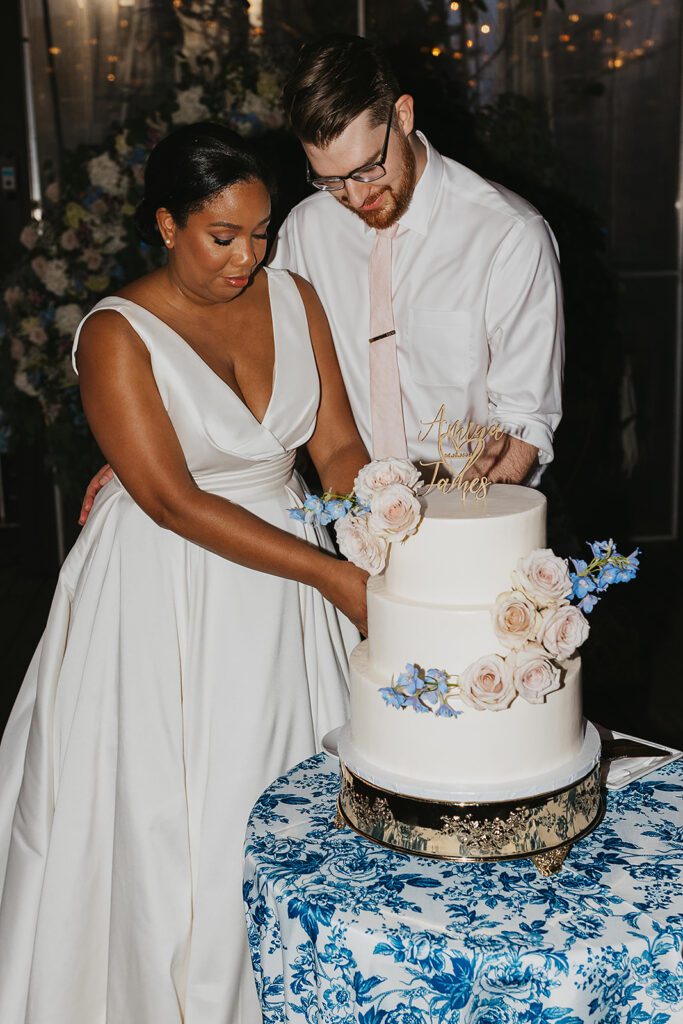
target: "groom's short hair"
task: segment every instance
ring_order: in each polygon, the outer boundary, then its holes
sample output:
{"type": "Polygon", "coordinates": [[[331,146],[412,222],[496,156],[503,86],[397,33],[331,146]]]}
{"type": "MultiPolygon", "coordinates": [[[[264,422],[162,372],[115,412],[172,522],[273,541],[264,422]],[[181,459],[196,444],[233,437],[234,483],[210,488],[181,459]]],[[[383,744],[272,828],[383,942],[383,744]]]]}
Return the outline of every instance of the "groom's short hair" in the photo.
{"type": "Polygon", "coordinates": [[[285,109],[292,129],[300,140],[323,149],[342,133],[354,119],[365,111],[370,111],[371,128],[386,122],[391,108],[400,95],[400,89],[392,69],[383,53],[372,43],[361,37],[336,33],[325,36],[302,47],[295,67],[285,84],[283,98],[285,109]]]}

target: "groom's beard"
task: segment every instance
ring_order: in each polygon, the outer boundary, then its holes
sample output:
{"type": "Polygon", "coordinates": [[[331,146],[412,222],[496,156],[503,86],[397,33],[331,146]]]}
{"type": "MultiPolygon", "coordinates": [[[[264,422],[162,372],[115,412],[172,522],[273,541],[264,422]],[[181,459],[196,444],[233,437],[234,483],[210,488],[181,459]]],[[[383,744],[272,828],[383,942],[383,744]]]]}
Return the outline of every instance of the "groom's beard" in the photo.
{"type": "Polygon", "coordinates": [[[401,131],[399,137],[403,167],[402,173],[398,185],[394,188],[387,186],[380,188],[369,196],[366,202],[368,206],[377,199],[379,195],[384,195],[384,201],[382,206],[375,210],[367,210],[351,207],[346,196],[339,201],[366,223],[369,227],[381,230],[390,227],[400,219],[408,208],[415,188],[416,168],[416,158],[409,141],[401,131]]]}

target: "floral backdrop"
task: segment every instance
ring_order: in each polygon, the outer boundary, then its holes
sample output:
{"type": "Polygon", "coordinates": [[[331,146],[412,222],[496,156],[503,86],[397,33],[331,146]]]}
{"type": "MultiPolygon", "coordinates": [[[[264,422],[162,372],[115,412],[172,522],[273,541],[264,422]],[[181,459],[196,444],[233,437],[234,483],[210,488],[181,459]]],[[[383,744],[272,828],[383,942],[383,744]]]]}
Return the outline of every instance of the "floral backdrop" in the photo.
{"type": "Polygon", "coordinates": [[[176,86],[154,112],[134,114],[112,129],[99,148],[82,146],[67,155],[59,173],[45,188],[42,219],[30,221],[20,234],[21,250],[14,269],[3,283],[0,311],[0,453],[10,451],[19,438],[28,439],[44,428],[49,461],[64,489],[78,491],[99,457],[82,412],[76,376],[71,363],[71,347],[76,326],[99,299],[163,261],[164,253],[143,243],[135,232],[132,215],[142,193],[144,166],[149,150],[173,127],[203,119],[219,120],[252,137],[278,129],[282,122],[279,106],[281,84],[274,60],[261,47],[257,55],[247,50],[243,57],[217,60],[210,49],[178,58],[176,86]]]}

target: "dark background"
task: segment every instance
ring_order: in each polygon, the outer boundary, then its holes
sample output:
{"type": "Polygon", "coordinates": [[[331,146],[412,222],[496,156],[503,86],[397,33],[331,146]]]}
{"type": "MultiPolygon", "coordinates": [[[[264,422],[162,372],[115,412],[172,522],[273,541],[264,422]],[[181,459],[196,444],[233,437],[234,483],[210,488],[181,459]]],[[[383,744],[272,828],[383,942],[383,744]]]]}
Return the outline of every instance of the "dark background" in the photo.
{"type": "MultiPolygon", "coordinates": [[[[676,503],[675,438],[680,426],[680,230],[675,208],[679,187],[680,115],[680,17],[665,45],[619,85],[587,64],[580,73],[564,74],[561,54],[555,56],[557,82],[552,123],[532,95],[498,94],[473,110],[458,79],[424,58],[423,21],[412,22],[406,13],[406,33],[389,36],[390,51],[404,88],[416,96],[417,123],[438,149],[525,196],[545,215],[559,240],[566,300],[567,354],[564,419],[556,438],[556,460],[541,483],[549,501],[549,545],[564,556],[584,556],[584,541],[614,537],[622,554],[641,546],[641,570],[635,583],[613,588],[591,616],[592,635],[583,650],[586,714],[604,725],[661,742],[683,746],[683,701],[678,642],[682,633],[680,510],[676,503]],[[630,468],[624,460],[624,431],[638,442],[638,459],[630,468]],[[631,381],[636,401],[631,423],[623,399],[624,379],[631,381]]],[[[2,653],[0,728],[4,722],[47,617],[57,571],[54,490],[39,435],[1,459],[7,516],[0,528],[0,649],[2,653]]],[[[0,8],[0,81],[5,102],[0,106],[0,149],[17,163],[19,189],[15,195],[0,195],[0,274],[9,270],[18,250],[18,236],[29,215],[18,3],[7,0],[0,8]]],[[[279,171],[279,219],[305,192],[299,146],[283,132],[271,132],[259,144],[279,171]]],[[[77,536],[77,500],[67,495],[64,508],[67,549],[77,536]]],[[[315,8],[300,3],[296,14],[300,37],[319,27],[315,8]]],[[[265,8],[272,22],[296,19],[283,2],[265,8]]],[[[343,29],[354,30],[348,12],[334,15],[343,29]]],[[[376,20],[368,28],[389,31],[376,20]]]]}

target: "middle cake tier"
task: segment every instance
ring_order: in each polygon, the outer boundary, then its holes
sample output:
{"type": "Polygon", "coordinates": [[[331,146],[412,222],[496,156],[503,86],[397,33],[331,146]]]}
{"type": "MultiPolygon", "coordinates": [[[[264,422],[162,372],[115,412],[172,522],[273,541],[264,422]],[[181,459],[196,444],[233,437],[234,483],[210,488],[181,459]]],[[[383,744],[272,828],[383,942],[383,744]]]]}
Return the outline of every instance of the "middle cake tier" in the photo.
{"type": "Polygon", "coordinates": [[[388,592],[384,577],[373,577],[368,582],[368,649],[370,665],[388,681],[402,670],[407,663],[415,663],[426,669],[437,668],[452,674],[459,674],[480,657],[495,653],[508,654],[493,630],[491,605],[481,606],[437,605],[408,599],[388,592]]]}

